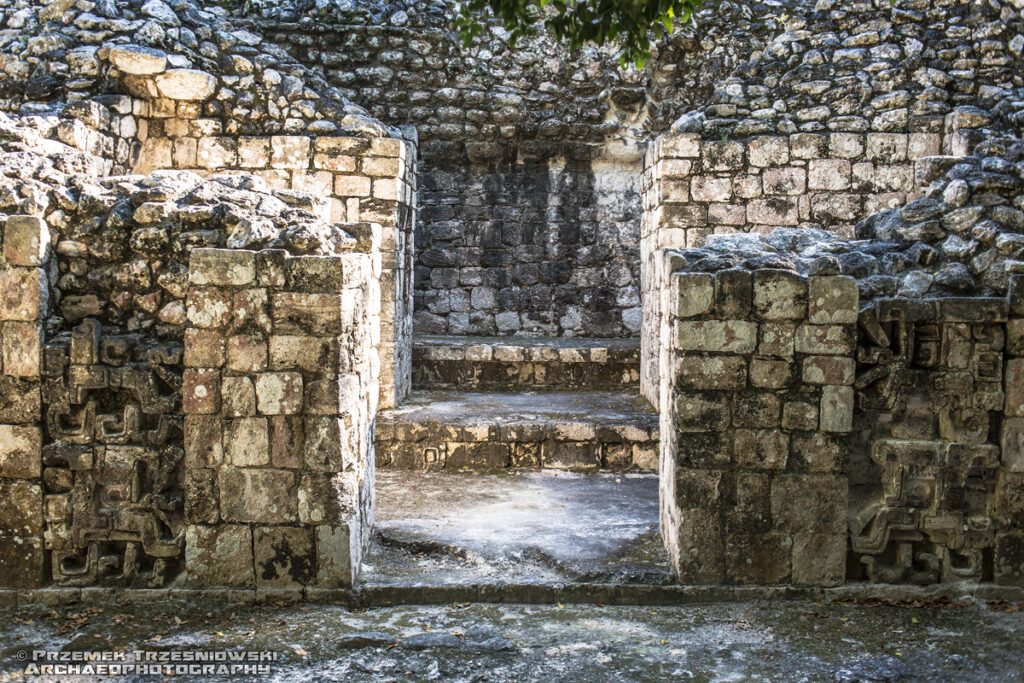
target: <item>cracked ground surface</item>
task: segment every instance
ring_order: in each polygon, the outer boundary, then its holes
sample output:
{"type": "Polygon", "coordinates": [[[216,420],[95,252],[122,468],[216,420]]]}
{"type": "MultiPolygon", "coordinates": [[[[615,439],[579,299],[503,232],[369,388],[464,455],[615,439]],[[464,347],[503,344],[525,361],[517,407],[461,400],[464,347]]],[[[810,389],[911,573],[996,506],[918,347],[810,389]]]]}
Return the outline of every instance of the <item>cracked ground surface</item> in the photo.
{"type": "MultiPolygon", "coordinates": [[[[630,680],[762,681],[777,680],[840,681],[1024,681],[1020,651],[1024,641],[1024,612],[994,610],[980,603],[936,601],[930,607],[908,608],[875,603],[846,605],[794,600],[669,607],[607,607],[596,605],[513,605],[471,604],[427,607],[407,606],[351,611],[341,607],[308,605],[238,605],[174,602],[119,606],[106,605],[4,608],[0,611],[0,680],[23,680],[20,652],[90,650],[177,652],[189,650],[268,650],[279,654],[266,676],[174,676],[173,680],[372,681],[529,681],[630,680]]],[[[124,677],[115,680],[162,680],[161,676],[124,677]]],[[[99,680],[62,676],[42,680],[99,680]]]]}

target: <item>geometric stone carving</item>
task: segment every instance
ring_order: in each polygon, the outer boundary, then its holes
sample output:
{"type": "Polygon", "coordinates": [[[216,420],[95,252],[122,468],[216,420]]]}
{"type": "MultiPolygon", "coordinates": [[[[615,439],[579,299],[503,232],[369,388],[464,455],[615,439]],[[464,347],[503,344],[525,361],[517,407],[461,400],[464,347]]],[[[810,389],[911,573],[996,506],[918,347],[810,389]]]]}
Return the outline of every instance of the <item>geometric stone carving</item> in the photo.
{"type": "Polygon", "coordinates": [[[183,452],[180,407],[182,347],[149,343],[137,335],[103,336],[100,322],[87,318],[72,333],[47,342],[44,353],[43,400],[50,443],[43,448],[45,547],[51,551],[52,575],[57,584],[77,586],[107,584],[160,587],[180,571],[184,540],[183,452]]]}
{"type": "Polygon", "coordinates": [[[849,518],[851,548],[864,565],[868,580],[889,583],[925,583],[988,579],[986,567],[994,542],[993,500],[1000,461],[1000,445],[989,442],[1004,405],[1002,373],[1004,335],[1001,324],[1007,316],[1005,300],[980,298],[968,300],[880,300],[860,313],[859,373],[855,384],[866,427],[871,429],[870,457],[878,479],[869,496],[861,488],[849,518]]]}

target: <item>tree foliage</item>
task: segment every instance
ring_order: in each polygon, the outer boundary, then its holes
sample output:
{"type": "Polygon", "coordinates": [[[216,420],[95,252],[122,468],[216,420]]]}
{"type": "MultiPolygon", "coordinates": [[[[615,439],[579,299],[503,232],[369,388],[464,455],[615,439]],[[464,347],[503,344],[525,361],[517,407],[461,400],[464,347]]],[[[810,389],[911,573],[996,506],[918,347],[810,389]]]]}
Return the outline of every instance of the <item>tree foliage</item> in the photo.
{"type": "Polygon", "coordinates": [[[620,61],[624,64],[634,63],[641,69],[649,55],[652,40],[671,32],[675,22],[686,23],[703,0],[461,0],[456,7],[455,23],[467,47],[482,31],[488,16],[497,17],[510,35],[509,41],[513,46],[519,38],[536,34],[538,26],[544,26],[557,40],[568,43],[570,49],[577,49],[585,43],[617,45],[621,50],[620,61]]]}

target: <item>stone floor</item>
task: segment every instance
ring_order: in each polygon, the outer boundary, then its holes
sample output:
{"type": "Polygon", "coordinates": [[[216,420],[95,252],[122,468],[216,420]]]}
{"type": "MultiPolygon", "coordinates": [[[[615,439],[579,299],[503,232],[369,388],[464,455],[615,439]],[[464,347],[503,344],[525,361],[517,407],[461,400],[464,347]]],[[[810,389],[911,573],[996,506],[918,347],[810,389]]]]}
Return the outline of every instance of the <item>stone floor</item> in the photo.
{"type": "MultiPolygon", "coordinates": [[[[356,611],[318,605],[243,606],[179,603],[109,606],[0,608],[0,680],[21,680],[32,651],[110,650],[124,652],[181,653],[188,651],[268,651],[278,654],[265,676],[174,675],[175,681],[560,681],[796,681],[1024,681],[1021,645],[1024,640],[1024,612],[993,611],[980,604],[910,609],[892,606],[841,605],[802,601],[756,602],[678,607],[606,607],[598,605],[516,605],[466,604],[430,607],[406,606],[356,611]]],[[[94,681],[97,677],[32,677],[32,681],[94,681]]],[[[159,676],[128,675],[106,680],[161,680],[159,676]]]]}
{"type": "Polygon", "coordinates": [[[658,533],[658,479],[654,474],[583,474],[546,470],[512,470],[504,474],[440,473],[391,470],[377,472],[376,518],[379,535],[364,562],[364,580],[369,584],[469,585],[483,583],[627,582],[632,583],[667,583],[672,578],[658,533]]]}

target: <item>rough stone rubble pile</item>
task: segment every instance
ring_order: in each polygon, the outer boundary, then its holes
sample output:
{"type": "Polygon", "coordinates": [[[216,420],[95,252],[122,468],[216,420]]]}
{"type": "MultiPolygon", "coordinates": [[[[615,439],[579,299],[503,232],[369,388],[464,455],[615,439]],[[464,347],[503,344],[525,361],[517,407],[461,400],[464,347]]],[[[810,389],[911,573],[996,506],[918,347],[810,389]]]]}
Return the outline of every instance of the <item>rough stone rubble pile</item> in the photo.
{"type": "Polygon", "coordinates": [[[807,275],[847,275],[858,279],[862,301],[880,297],[1005,296],[1011,274],[1024,273],[1024,140],[1002,136],[979,144],[971,157],[935,157],[933,164],[951,168],[930,186],[927,193],[904,206],[875,214],[856,225],[857,240],[845,240],[825,230],[781,228],[766,236],[747,234],[710,236],[704,248],[681,251],[687,263],[685,270],[708,273],[730,268],[750,269],[767,268],[791,270],[807,275]]]}
{"type": "Polygon", "coordinates": [[[357,241],[337,225],[329,223],[326,199],[308,193],[268,188],[262,178],[241,172],[204,178],[188,171],[158,171],[148,175],[97,177],[93,158],[50,137],[62,123],[55,117],[26,117],[16,120],[0,113],[0,223],[17,214],[38,217],[46,224],[57,258],[58,270],[50,273],[54,290],[52,329],[69,329],[84,317],[96,317],[111,332],[151,330],[161,336],[180,337],[186,318],[188,252],[197,247],[223,247],[247,249],[282,248],[293,254],[335,255],[352,249],[357,241]]]}
{"type": "Polygon", "coordinates": [[[228,134],[298,132],[380,136],[395,134],[328,85],[323,75],[292,59],[284,50],[265,42],[257,24],[236,20],[223,7],[184,0],[167,4],[160,0],[99,2],[60,0],[47,4],[0,0],[0,65],[0,109],[32,113],[47,109],[49,103],[87,98],[105,92],[122,92],[121,80],[131,94],[144,98],[195,101],[196,116],[230,119],[228,134]]]}
{"type": "Polygon", "coordinates": [[[959,105],[971,105],[993,110],[1005,99],[1021,100],[1021,78],[1015,67],[1024,52],[1020,0],[975,2],[902,2],[897,6],[887,2],[819,0],[811,11],[802,6],[790,17],[782,16],[783,30],[774,35],[762,49],[754,49],[729,77],[721,79],[708,103],[676,122],[674,129],[684,132],[704,132],[706,137],[730,136],[736,138],[765,134],[821,131],[850,132],[880,131],[917,132],[941,127],[943,115],[959,105]]]}

